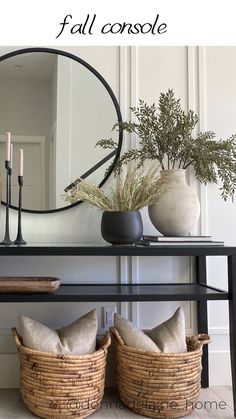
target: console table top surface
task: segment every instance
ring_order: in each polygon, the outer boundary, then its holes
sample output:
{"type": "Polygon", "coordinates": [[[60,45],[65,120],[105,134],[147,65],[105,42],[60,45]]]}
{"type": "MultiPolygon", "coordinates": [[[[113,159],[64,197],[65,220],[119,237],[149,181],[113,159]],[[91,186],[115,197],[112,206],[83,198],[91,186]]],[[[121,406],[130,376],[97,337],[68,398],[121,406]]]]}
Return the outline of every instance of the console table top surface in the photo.
{"type": "Polygon", "coordinates": [[[230,256],[228,255],[236,256],[236,246],[213,245],[212,243],[201,245],[193,243],[184,245],[159,243],[151,246],[131,245],[111,245],[104,243],[58,243],[29,243],[24,246],[0,246],[0,256],[8,255],[9,256],[59,256],[99,256],[202,256],[230,256]]]}

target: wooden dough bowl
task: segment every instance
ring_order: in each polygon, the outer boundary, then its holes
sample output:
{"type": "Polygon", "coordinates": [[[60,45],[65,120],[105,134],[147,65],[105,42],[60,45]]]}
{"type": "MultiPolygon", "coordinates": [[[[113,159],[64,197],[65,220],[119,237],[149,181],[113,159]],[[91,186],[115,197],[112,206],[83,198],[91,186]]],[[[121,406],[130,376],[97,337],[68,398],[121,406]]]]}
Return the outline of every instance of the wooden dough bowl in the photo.
{"type": "Polygon", "coordinates": [[[41,293],[51,293],[55,291],[59,288],[60,284],[60,279],[52,277],[0,277],[0,293],[20,293],[24,294],[41,293]]]}

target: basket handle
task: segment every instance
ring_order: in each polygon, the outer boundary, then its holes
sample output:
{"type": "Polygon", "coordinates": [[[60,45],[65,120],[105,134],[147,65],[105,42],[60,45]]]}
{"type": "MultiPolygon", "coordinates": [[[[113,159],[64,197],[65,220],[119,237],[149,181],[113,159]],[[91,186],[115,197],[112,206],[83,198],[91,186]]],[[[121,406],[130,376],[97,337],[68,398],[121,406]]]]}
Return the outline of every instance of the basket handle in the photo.
{"type": "Polygon", "coordinates": [[[120,335],[118,331],[115,327],[111,327],[110,330],[110,332],[114,335],[116,339],[120,344],[124,346],[124,342],[120,335]]]}
{"type": "Polygon", "coordinates": [[[12,328],[12,331],[13,337],[14,338],[18,351],[19,349],[22,345],[20,337],[18,334],[17,330],[14,326],[14,328],[12,328]]]}
{"type": "Polygon", "coordinates": [[[196,337],[197,340],[202,346],[208,344],[212,342],[212,341],[211,337],[207,334],[198,334],[196,337]]]}
{"type": "Polygon", "coordinates": [[[106,351],[107,351],[111,343],[111,337],[109,331],[105,334],[105,335],[102,340],[102,348],[106,351]]]}

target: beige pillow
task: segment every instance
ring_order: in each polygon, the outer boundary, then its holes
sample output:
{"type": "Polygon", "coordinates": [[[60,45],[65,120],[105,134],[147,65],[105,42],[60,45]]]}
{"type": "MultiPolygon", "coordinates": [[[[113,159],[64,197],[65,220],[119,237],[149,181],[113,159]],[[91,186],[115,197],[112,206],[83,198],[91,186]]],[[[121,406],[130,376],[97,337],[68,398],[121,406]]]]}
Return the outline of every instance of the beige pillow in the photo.
{"type": "Polygon", "coordinates": [[[178,353],[187,352],[185,330],[185,321],[183,308],[179,307],[170,319],[151,330],[144,333],[137,327],[135,325],[118,314],[115,314],[114,326],[118,331],[124,342],[127,346],[131,346],[143,350],[155,352],[178,353]]]}
{"type": "Polygon", "coordinates": [[[96,310],[93,310],[71,324],[58,330],[53,330],[36,321],[24,316],[20,316],[19,320],[20,324],[20,332],[23,340],[23,344],[28,348],[44,352],[47,352],[59,354],[69,354],[80,355],[92,353],[96,350],[96,339],[98,324],[96,310]]]}
{"type": "Polygon", "coordinates": [[[185,318],[183,308],[179,307],[171,318],[161,324],[153,329],[146,332],[147,335],[155,342],[162,352],[169,353],[182,353],[187,352],[186,340],[185,329],[185,318]]]}
{"type": "Polygon", "coordinates": [[[159,348],[156,345],[151,338],[150,338],[142,331],[131,322],[126,319],[117,313],[115,313],[114,320],[114,325],[116,329],[117,329],[125,344],[129,346],[147,351],[156,352],[160,352],[159,348]]]}

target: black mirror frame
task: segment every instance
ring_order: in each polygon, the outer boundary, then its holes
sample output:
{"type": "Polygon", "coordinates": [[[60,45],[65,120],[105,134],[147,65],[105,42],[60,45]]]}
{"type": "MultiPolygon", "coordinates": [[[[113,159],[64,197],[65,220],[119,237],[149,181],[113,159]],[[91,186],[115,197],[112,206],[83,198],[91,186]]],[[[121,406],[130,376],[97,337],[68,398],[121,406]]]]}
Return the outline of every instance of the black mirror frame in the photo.
{"type": "MultiPolygon", "coordinates": [[[[27,48],[16,50],[12,52],[5,54],[0,57],[0,62],[12,57],[26,53],[37,52],[43,52],[61,55],[74,60],[81,64],[88,69],[91,73],[95,75],[105,88],[110,96],[114,105],[117,115],[117,119],[118,123],[122,123],[122,117],[120,108],[118,102],[114,93],[110,86],[100,73],[93,67],[85,61],[77,56],[73,54],[63,51],[51,48],[41,47],[33,47],[31,48],[27,48]]],[[[105,183],[112,173],[119,158],[121,150],[123,139],[123,131],[119,129],[118,146],[116,152],[111,153],[111,156],[115,155],[114,159],[103,179],[98,186],[101,187],[105,183]]],[[[34,210],[26,209],[22,208],[22,212],[29,213],[42,214],[46,214],[60,212],[74,207],[82,203],[84,201],[79,201],[75,203],[64,207],[56,209],[44,210],[34,210]]],[[[97,170],[107,159],[105,158],[95,165],[97,170]]],[[[8,207],[12,209],[18,210],[18,207],[11,205],[8,207]]],[[[5,206],[7,204],[3,201],[0,203],[5,206]]],[[[92,171],[88,170],[87,175],[92,171]]]]}

